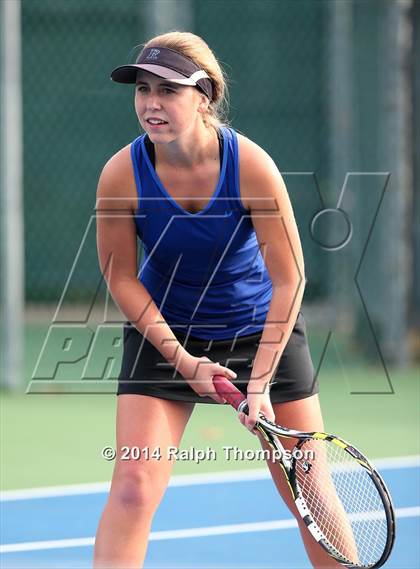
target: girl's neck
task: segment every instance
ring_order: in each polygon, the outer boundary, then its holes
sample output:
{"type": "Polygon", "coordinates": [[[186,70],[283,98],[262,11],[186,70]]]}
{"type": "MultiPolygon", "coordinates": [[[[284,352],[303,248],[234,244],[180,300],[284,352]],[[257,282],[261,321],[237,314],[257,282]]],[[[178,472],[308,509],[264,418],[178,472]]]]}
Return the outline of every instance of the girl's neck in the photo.
{"type": "Polygon", "coordinates": [[[216,130],[213,126],[208,127],[203,124],[191,131],[187,131],[171,143],[163,144],[155,144],[156,163],[160,162],[172,167],[179,168],[187,168],[196,166],[201,164],[214,154],[218,157],[218,139],[216,130]]]}

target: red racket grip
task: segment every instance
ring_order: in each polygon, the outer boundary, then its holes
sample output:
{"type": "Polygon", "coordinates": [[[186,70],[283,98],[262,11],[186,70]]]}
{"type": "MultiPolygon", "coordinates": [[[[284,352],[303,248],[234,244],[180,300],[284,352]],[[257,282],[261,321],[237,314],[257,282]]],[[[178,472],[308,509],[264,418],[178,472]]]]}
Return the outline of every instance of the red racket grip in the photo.
{"type": "Polygon", "coordinates": [[[219,375],[215,375],[213,378],[213,383],[217,393],[222,397],[233,407],[237,410],[239,406],[246,398],[241,391],[236,388],[225,376],[219,375]]]}

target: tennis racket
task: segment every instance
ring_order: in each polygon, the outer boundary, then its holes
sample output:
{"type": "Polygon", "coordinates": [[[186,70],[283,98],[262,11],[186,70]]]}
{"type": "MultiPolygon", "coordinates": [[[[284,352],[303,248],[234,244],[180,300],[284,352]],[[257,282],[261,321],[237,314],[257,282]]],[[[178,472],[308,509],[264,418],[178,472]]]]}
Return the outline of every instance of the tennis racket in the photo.
{"type": "MultiPolygon", "coordinates": [[[[255,427],[267,442],[275,459],[285,476],[297,509],[309,531],[315,539],[331,557],[344,566],[351,568],[370,568],[382,566],[390,555],[395,537],[395,517],[391,499],[383,479],[361,452],[337,436],[320,432],[304,432],[288,429],[274,424],[261,413],[255,427]],[[278,437],[298,439],[293,451],[286,452],[278,437]]],[[[216,375],[212,378],[217,393],[239,412],[248,413],[246,397],[224,376],[216,375]]]]}

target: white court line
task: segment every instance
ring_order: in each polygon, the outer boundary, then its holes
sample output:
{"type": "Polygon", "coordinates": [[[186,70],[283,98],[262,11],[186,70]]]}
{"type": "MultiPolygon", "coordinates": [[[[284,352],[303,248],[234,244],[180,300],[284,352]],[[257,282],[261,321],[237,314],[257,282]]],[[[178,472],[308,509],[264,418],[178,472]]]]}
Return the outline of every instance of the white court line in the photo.
{"type": "MultiPolygon", "coordinates": [[[[95,483],[87,483],[68,485],[35,488],[12,490],[0,492],[0,502],[8,501],[77,495],[100,493],[105,493],[109,492],[110,482],[97,482],[95,483]]],[[[169,487],[176,487],[206,484],[213,484],[270,479],[270,474],[268,469],[246,469],[248,470],[219,472],[198,474],[190,474],[173,476],[169,483],[169,487]]],[[[381,458],[371,461],[379,471],[394,469],[420,467],[420,455],[410,455],[401,457],[381,458]]]]}
{"type": "MultiPolygon", "coordinates": [[[[152,532],[150,536],[150,541],[155,541],[192,538],[244,533],[258,532],[289,529],[298,527],[295,519],[276,520],[261,522],[236,524],[213,526],[207,527],[160,531],[152,532]]],[[[39,550],[94,546],[95,537],[88,538],[80,538],[33,542],[28,542],[0,545],[0,553],[12,553],[39,550]]],[[[420,516],[420,506],[415,507],[397,508],[395,512],[397,518],[410,518],[420,516]]]]}

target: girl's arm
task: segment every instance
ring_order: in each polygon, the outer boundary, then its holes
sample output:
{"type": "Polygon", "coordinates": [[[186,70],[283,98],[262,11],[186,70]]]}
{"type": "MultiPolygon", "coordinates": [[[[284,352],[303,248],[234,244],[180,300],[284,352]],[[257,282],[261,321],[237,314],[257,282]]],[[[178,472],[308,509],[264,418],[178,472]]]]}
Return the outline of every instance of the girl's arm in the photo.
{"type": "Polygon", "coordinates": [[[130,148],[126,146],[106,164],[100,176],[97,193],[97,246],[100,267],[111,294],[125,316],[150,343],[161,353],[163,357],[180,371],[191,356],[181,345],[167,323],[147,290],[137,277],[137,239],[134,213],[137,208],[137,195],[131,163],[130,148]]]}
{"type": "MultiPolygon", "coordinates": [[[[305,272],[303,254],[297,227],[288,193],[281,175],[271,157],[256,144],[241,136],[239,146],[240,168],[240,188],[242,200],[249,211],[264,260],[272,282],[273,294],[260,343],[254,362],[248,392],[261,393],[265,391],[276,370],[279,361],[292,332],[300,309],[305,287],[305,272]]],[[[252,422],[257,416],[255,410],[250,418],[252,422]]]]}
{"type": "Polygon", "coordinates": [[[100,177],[97,194],[97,244],[100,267],[108,285],[111,294],[125,316],[138,330],[184,378],[199,396],[209,396],[219,403],[225,402],[216,392],[212,380],[213,375],[221,374],[233,380],[237,373],[217,363],[212,362],[205,356],[199,357],[193,356],[181,345],[162,315],[146,288],[137,278],[137,238],[134,213],[137,209],[137,196],[131,163],[130,148],[126,147],[113,157],[106,165],[100,177]]]}

